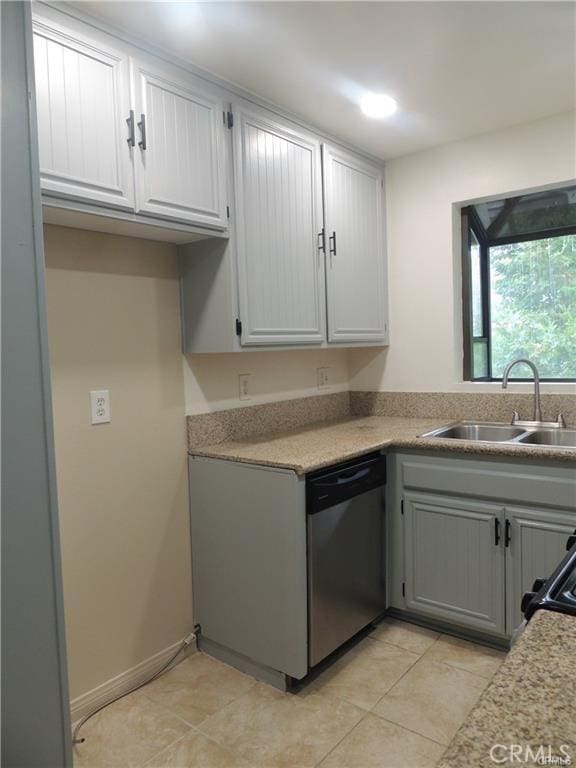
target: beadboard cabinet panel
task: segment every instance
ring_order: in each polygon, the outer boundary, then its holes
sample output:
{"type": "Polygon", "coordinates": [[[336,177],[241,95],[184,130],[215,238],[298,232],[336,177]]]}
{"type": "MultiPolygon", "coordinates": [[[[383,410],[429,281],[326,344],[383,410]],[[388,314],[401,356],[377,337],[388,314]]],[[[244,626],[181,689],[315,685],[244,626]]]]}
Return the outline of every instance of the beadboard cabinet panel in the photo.
{"type": "Polygon", "coordinates": [[[72,226],[87,227],[98,217],[98,230],[118,232],[118,220],[147,231],[161,221],[160,238],[170,228],[190,234],[190,243],[206,238],[228,238],[228,246],[197,246],[203,258],[195,263],[193,249],[188,249],[181,303],[199,302],[203,311],[184,306],[186,350],[208,352],[337,345],[364,346],[388,344],[383,178],[383,168],[360,155],[323,142],[321,133],[229,91],[226,87],[146,48],[85,18],[40,3],[35,6],[35,56],[42,191],[46,209],[66,209],[72,226]],[[215,319],[219,330],[214,335],[207,325],[215,319]],[[206,260],[210,253],[218,260],[212,267],[206,260]]]}
{"type": "Polygon", "coordinates": [[[522,620],[521,603],[524,592],[531,591],[534,579],[549,577],[565,554],[567,540],[576,528],[576,476],[575,467],[506,459],[472,459],[464,455],[444,456],[398,453],[391,461],[392,482],[388,494],[388,522],[391,604],[396,609],[417,614],[429,620],[449,623],[490,636],[510,636],[522,620]]]}
{"type": "Polygon", "coordinates": [[[508,627],[510,632],[521,623],[523,617],[520,608],[523,595],[531,589],[536,578],[548,578],[556,568],[566,553],[566,543],[576,526],[576,514],[552,510],[506,507],[506,517],[509,522],[509,536],[507,554],[507,587],[509,596],[508,607],[508,627]]]}
{"type": "Polygon", "coordinates": [[[36,20],[34,24],[34,45],[41,182],[43,190],[53,194],[120,208],[134,209],[133,163],[132,150],[128,143],[129,129],[126,122],[130,109],[128,57],[87,36],[79,39],[59,28],[36,20]]]}
{"type": "Polygon", "coordinates": [[[382,169],[338,148],[323,144],[324,195],[327,256],[328,342],[385,342],[387,338],[387,315],[386,270],[384,240],[384,182],[382,169]]]}
{"type": "Polygon", "coordinates": [[[203,88],[191,75],[181,76],[175,72],[156,68],[146,63],[132,62],[132,75],[136,121],[136,164],[137,212],[224,229],[227,225],[225,190],[224,157],[225,151],[223,134],[225,105],[219,97],[203,88]]]}
{"type": "Polygon", "coordinates": [[[404,496],[406,535],[406,568],[405,577],[406,607],[410,610],[426,614],[478,630],[501,634],[505,632],[504,548],[500,546],[500,532],[503,528],[503,514],[501,508],[495,505],[432,495],[411,493],[404,496]]]}
{"type": "Polygon", "coordinates": [[[284,123],[275,122],[270,114],[247,105],[234,106],[234,131],[236,210],[237,216],[239,292],[242,327],[242,341],[244,345],[321,343],[325,339],[324,302],[324,257],[318,246],[318,235],[321,229],[321,190],[320,145],[317,139],[284,123]]]}

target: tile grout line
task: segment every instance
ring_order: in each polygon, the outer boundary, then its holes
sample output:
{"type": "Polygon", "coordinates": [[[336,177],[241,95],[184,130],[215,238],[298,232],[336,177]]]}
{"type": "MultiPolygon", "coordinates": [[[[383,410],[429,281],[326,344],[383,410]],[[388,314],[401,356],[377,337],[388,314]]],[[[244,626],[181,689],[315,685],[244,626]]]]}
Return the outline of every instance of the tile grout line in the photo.
{"type": "MultiPolygon", "coordinates": [[[[211,738],[198,727],[212,716],[219,712],[227,706],[240,698],[258,684],[258,681],[254,681],[254,683],[245,691],[232,699],[214,712],[207,712],[205,718],[198,724],[193,724],[184,718],[177,714],[169,707],[166,704],[155,701],[143,690],[142,695],[152,704],[158,707],[182,722],[191,730],[209,739],[214,743],[221,747],[226,748],[225,746],[211,738]]],[[[159,750],[151,755],[149,759],[150,760],[172,745],[189,735],[190,730],[184,735],[165,745],[159,750]]],[[[234,669],[228,665],[224,664],[227,668],[234,669]]],[[[146,762],[140,767],[145,768],[146,762]]],[[[219,660],[215,659],[213,660],[219,664],[219,660]]],[[[240,673],[248,677],[244,673],[240,673]]],[[[203,709],[199,706],[198,709],[203,709]]]]}
{"type": "Polygon", "coordinates": [[[187,733],[185,733],[173,741],[166,745],[156,752],[153,753],[145,762],[141,764],[140,768],[147,768],[154,759],[164,751],[178,743],[186,738],[190,735],[190,731],[194,731],[194,728],[191,727],[187,733]]]}
{"type": "MultiPolygon", "coordinates": [[[[490,677],[486,677],[459,666],[452,664],[449,662],[442,659],[432,659],[432,661],[442,664],[451,668],[466,672],[480,679],[491,681],[494,676],[504,661],[507,655],[507,651],[501,651],[504,653],[504,657],[500,662],[496,670],[492,673],[490,677]]],[[[437,639],[426,651],[423,655],[424,656],[444,637],[452,638],[454,636],[441,634],[437,639]]],[[[463,640],[463,642],[467,642],[476,647],[481,648],[485,648],[488,646],[483,646],[472,642],[474,641],[463,640]]],[[[462,639],[460,638],[453,638],[456,639],[462,639]]]]}
{"type": "MultiPolygon", "coordinates": [[[[448,747],[450,742],[447,744],[442,743],[436,739],[417,731],[410,727],[403,724],[401,724],[381,715],[373,711],[369,713],[383,721],[400,728],[440,746],[444,748],[444,751],[448,747]]],[[[461,723],[458,727],[458,731],[461,727],[461,723]]]]}
{"type": "MultiPolygon", "coordinates": [[[[371,714],[386,722],[447,749],[446,745],[417,731],[383,717],[374,711],[378,705],[428,653],[443,638],[442,634],[422,653],[418,654],[414,651],[395,644],[383,639],[378,639],[369,635],[365,638],[377,644],[382,643],[388,647],[418,656],[396,682],[368,709],[354,705],[363,713],[359,721],[338,740],[314,766],[320,766],[337,747],[371,714]]],[[[164,751],[189,736],[191,732],[202,736],[234,756],[234,751],[227,745],[219,741],[205,732],[202,727],[212,716],[219,713],[232,703],[236,702],[251,691],[258,685],[260,681],[254,680],[250,686],[240,694],[235,696],[213,712],[206,712],[206,717],[197,724],[190,722],[175,712],[170,707],[151,698],[146,691],[142,691],[142,695],[149,703],[175,718],[187,727],[187,731],[183,734],[151,754],[145,762],[141,764],[143,768],[164,751]]],[[[497,670],[488,678],[440,659],[428,659],[429,662],[472,675],[476,679],[484,681],[487,688],[497,670]]],[[[353,703],[335,694],[328,694],[335,699],[348,704],[353,703]]],[[[214,659],[215,664],[221,664],[218,660],[214,659]]],[[[238,757],[245,758],[239,752],[238,757]]],[[[182,687],[187,687],[185,682],[182,687]]],[[[251,676],[243,675],[248,678],[251,676]]]]}
{"type": "MultiPolygon", "coordinates": [[[[394,689],[403,679],[426,655],[441,639],[443,635],[441,633],[436,639],[419,657],[401,676],[379,699],[368,711],[377,714],[373,711],[385,697],[394,690],[394,689]]],[[[464,672],[471,675],[476,678],[486,682],[486,686],[490,683],[497,671],[496,669],[490,678],[485,677],[456,666],[442,660],[432,659],[427,658],[427,662],[437,663],[449,668],[464,672]]],[[[392,646],[413,654],[414,652],[400,646],[392,646]]],[[[393,644],[383,640],[376,640],[376,642],[383,642],[389,645],[393,644]]]]}
{"type": "Polygon", "coordinates": [[[314,764],[314,768],[319,768],[322,764],[343,741],[354,732],[366,718],[370,713],[370,711],[363,710],[364,713],[358,722],[346,733],[338,741],[318,762],[314,764]]]}
{"type": "MultiPolygon", "coordinates": [[[[354,704],[359,709],[363,711],[364,713],[358,722],[322,757],[320,761],[316,763],[314,768],[319,768],[322,764],[329,756],[346,738],[352,734],[355,729],[359,727],[362,722],[370,715],[376,716],[372,710],[378,703],[397,683],[394,683],[388,690],[370,709],[366,710],[364,708],[354,704]]],[[[383,643],[392,647],[398,650],[408,651],[410,653],[414,653],[414,652],[383,640],[378,640],[368,635],[366,639],[369,639],[377,643],[383,643]]],[[[405,676],[418,662],[423,654],[414,661],[397,682],[405,676]]],[[[336,694],[330,694],[344,703],[351,704],[348,700],[342,698],[336,694]]],[[[403,727],[395,724],[398,727],[403,727]]],[[[380,719],[385,720],[385,718],[380,719]]]]}

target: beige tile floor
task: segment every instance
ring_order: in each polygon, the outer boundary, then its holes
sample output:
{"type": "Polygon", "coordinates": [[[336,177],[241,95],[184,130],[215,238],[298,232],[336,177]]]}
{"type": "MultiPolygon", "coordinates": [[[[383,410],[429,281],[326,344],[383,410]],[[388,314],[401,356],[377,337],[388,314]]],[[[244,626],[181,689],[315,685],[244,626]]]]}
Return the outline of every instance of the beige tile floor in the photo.
{"type": "Polygon", "coordinates": [[[75,768],[314,768],[432,768],[503,660],[503,653],[402,622],[387,620],[297,694],[283,694],[201,653],[192,655],[158,680],[103,710],[82,728],[86,742],[75,749],[75,768]]]}

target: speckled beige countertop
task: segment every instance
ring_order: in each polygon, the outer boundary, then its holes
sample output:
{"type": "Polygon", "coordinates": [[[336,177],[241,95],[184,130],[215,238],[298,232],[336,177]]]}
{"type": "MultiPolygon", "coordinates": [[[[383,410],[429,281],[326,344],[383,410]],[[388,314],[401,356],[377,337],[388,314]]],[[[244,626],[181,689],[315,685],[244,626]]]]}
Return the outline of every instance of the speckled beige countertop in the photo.
{"type": "Polygon", "coordinates": [[[421,434],[446,424],[437,420],[394,417],[370,416],[361,418],[350,418],[314,424],[291,431],[278,432],[241,440],[229,441],[189,448],[192,455],[223,459],[254,464],[286,468],[302,474],[377,450],[388,447],[418,449],[490,456],[524,457],[540,460],[551,460],[576,464],[576,449],[499,443],[481,443],[462,440],[417,438],[421,434]]]}
{"type": "Polygon", "coordinates": [[[560,746],[565,744],[574,766],[576,762],[576,618],[549,611],[538,611],[535,615],[447,749],[437,768],[493,767],[499,763],[491,758],[490,751],[494,746],[493,754],[501,764],[511,765],[509,745],[520,745],[522,760],[516,759],[516,765],[538,765],[547,764],[525,758],[528,745],[535,754],[540,746],[544,746],[547,758],[549,745],[551,756],[562,757],[560,746]]]}

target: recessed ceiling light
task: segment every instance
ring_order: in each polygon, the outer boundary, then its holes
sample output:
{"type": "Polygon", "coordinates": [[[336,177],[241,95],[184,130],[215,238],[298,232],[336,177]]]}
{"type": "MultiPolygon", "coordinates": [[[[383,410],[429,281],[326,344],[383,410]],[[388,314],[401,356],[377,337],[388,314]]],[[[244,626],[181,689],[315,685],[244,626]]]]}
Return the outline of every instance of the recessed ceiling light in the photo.
{"type": "Polygon", "coordinates": [[[360,108],[365,115],[372,118],[385,118],[390,116],[395,113],[398,107],[396,100],[389,96],[384,94],[367,94],[360,100],[360,108]]]}

